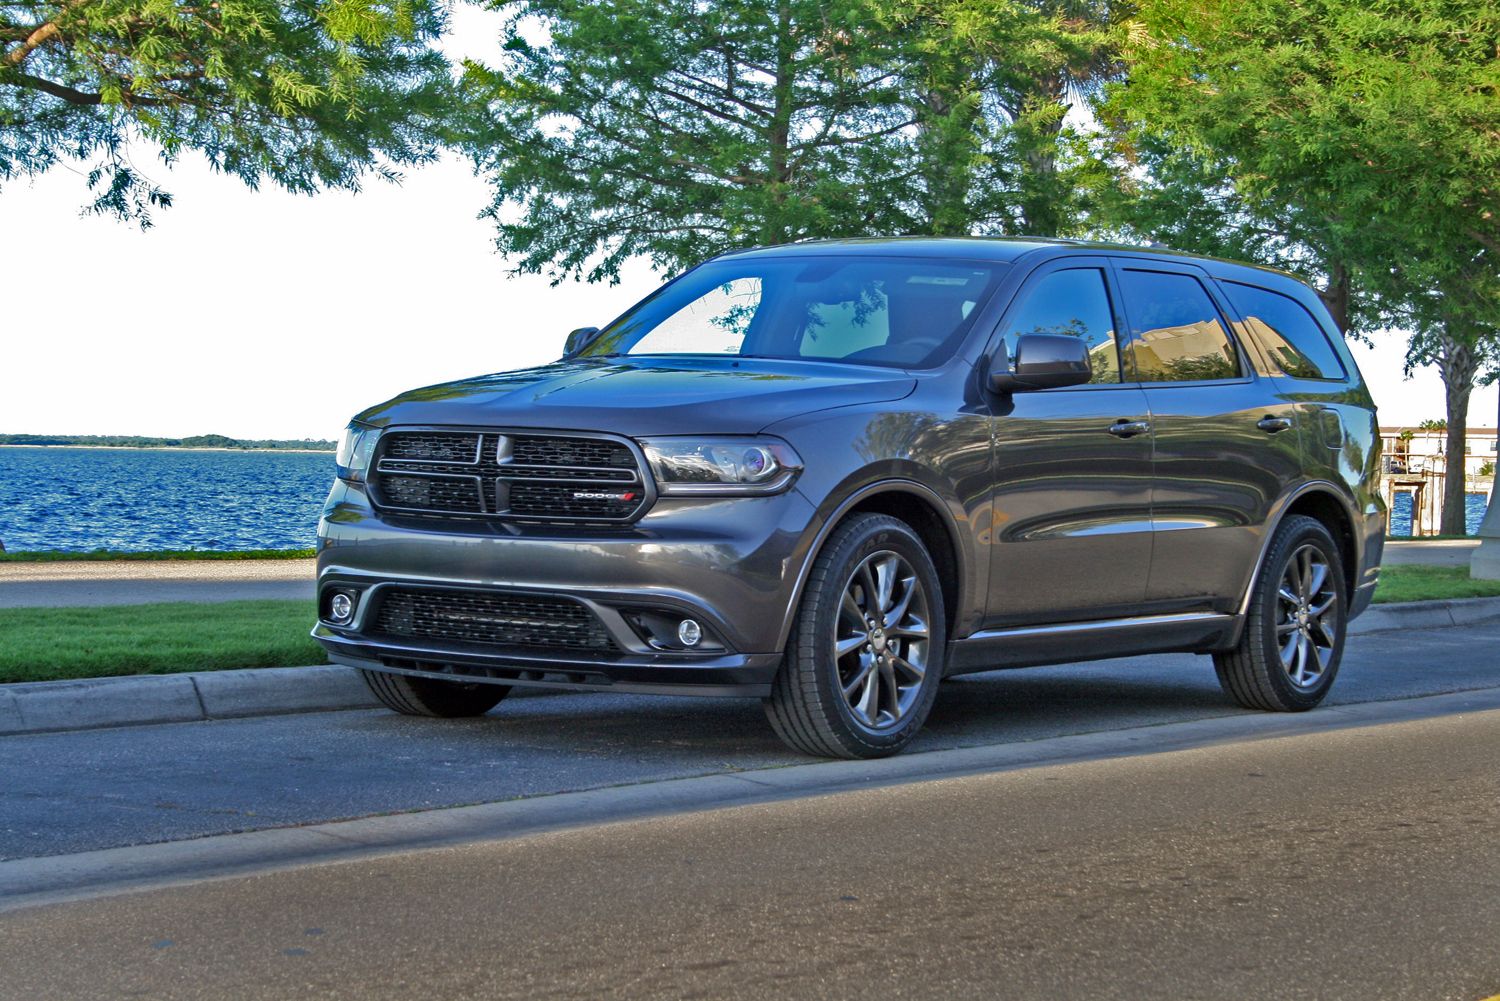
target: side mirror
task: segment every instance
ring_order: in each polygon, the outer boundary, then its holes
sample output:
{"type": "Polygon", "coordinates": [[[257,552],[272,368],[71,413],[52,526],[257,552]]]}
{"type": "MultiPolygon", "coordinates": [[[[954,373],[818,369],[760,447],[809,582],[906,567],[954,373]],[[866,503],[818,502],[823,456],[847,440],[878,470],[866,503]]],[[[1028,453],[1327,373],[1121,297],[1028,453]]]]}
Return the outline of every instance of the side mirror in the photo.
{"type": "Polygon", "coordinates": [[[1024,334],[1017,339],[1014,358],[1008,371],[990,371],[989,378],[990,388],[996,392],[1009,393],[1081,385],[1090,382],[1093,372],[1087,341],[1075,336],[1054,334],[1024,334]]]}
{"type": "Polygon", "coordinates": [[[573,357],[590,343],[600,332],[600,328],[591,326],[574,329],[566,337],[563,358],[569,358],[573,357]]]}

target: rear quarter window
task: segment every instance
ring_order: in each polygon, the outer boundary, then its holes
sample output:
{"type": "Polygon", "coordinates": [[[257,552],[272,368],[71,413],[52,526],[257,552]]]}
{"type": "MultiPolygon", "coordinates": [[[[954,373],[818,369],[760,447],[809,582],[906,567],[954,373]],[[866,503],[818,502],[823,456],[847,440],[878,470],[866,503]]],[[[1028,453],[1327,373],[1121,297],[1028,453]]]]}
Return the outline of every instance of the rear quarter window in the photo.
{"type": "Polygon", "coordinates": [[[1294,378],[1333,381],[1342,381],[1347,374],[1323,328],[1304,306],[1291,297],[1262,288],[1230,281],[1220,281],[1221,288],[1242,318],[1239,324],[1244,344],[1258,368],[1270,375],[1286,375],[1294,378]]]}

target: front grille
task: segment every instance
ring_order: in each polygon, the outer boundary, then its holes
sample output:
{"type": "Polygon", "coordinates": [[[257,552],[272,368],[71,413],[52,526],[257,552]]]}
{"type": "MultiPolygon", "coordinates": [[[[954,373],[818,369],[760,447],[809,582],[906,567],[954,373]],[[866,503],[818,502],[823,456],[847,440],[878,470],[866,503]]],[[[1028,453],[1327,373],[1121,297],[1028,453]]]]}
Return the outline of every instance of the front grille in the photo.
{"type": "Polygon", "coordinates": [[[511,648],[532,648],[583,651],[608,651],[616,648],[601,622],[586,606],[569,598],[472,591],[389,589],[380,594],[371,633],[395,638],[471,643],[511,648]]]}
{"type": "Polygon", "coordinates": [[[649,496],[633,449],[621,441],[603,437],[492,431],[422,431],[390,431],[381,436],[369,482],[373,499],[378,507],[431,514],[491,517],[533,521],[626,522],[641,514],[649,496]]]}
{"type": "Polygon", "coordinates": [[[509,510],[514,514],[544,517],[553,515],[585,520],[612,517],[617,510],[638,495],[639,488],[625,490],[609,485],[603,487],[574,484],[561,485],[549,483],[513,483],[508,486],[509,510]]]}
{"type": "Polygon", "coordinates": [[[442,463],[462,463],[471,464],[478,461],[479,434],[438,432],[434,433],[403,432],[392,436],[392,440],[385,448],[385,457],[390,459],[442,463]]]}
{"type": "Polygon", "coordinates": [[[481,481],[477,478],[411,476],[390,474],[382,477],[381,487],[383,492],[393,506],[411,509],[457,512],[476,512],[480,510],[481,481]]]}

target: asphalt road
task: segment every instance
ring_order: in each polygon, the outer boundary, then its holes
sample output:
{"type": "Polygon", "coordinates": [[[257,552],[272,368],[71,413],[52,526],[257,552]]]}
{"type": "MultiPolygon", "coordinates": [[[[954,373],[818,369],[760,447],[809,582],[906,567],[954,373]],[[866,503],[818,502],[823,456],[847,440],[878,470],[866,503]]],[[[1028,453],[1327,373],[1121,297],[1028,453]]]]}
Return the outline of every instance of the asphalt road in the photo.
{"type": "MultiPolygon", "coordinates": [[[[427,809],[806,763],[776,740],[754,701],[596,695],[561,696],[509,700],[484,719],[461,721],[416,720],[381,711],[351,711],[0,738],[0,860],[44,856],[393,812],[427,809]]],[[[946,682],[924,733],[908,754],[1243,714],[1220,693],[1207,658],[1175,655],[972,676],[946,682]]],[[[1335,706],[1500,686],[1499,623],[1473,627],[1354,636],[1329,704],[1335,706]]]]}
{"type": "Polygon", "coordinates": [[[1269,999],[1475,1001],[1500,989],[1500,710],[928,782],[569,830],[524,838],[270,873],[19,911],[0,919],[0,998],[292,999],[743,998],[1269,999]]]}
{"type": "Polygon", "coordinates": [[[210,602],[269,599],[312,599],[315,595],[315,560],[300,560],[96,561],[41,563],[0,563],[0,608],[123,605],[160,602],[210,602]]]}

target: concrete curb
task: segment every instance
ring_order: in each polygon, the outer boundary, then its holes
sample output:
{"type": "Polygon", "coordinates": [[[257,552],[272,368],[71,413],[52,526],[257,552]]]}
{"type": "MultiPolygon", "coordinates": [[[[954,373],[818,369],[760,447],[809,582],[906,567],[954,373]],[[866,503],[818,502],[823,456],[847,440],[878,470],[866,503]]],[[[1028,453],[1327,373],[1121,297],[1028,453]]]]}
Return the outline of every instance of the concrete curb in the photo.
{"type": "Polygon", "coordinates": [[[144,724],[195,721],[287,713],[367,708],[379,705],[355,671],[335,664],[308,667],[245,669],[164,675],[142,675],[72,681],[23,683],[0,686],[0,735],[20,734],[144,724]]]}
{"type": "Polygon", "coordinates": [[[1500,618],[1500,598],[1475,598],[1374,605],[1350,625],[1349,635],[1361,635],[1399,629],[1416,629],[1472,625],[1500,618]]]}
{"type": "MultiPolygon", "coordinates": [[[[290,668],[249,669],[167,675],[145,675],[88,680],[0,685],[0,736],[132,725],[195,721],[291,713],[374,708],[379,705],[354,670],[336,665],[290,668]]],[[[1463,626],[1500,619],[1500,597],[1374,606],[1351,625],[1350,635],[1362,635],[1391,630],[1463,626]]],[[[511,696],[558,695],[566,692],[545,689],[517,688],[511,696]]]]}

